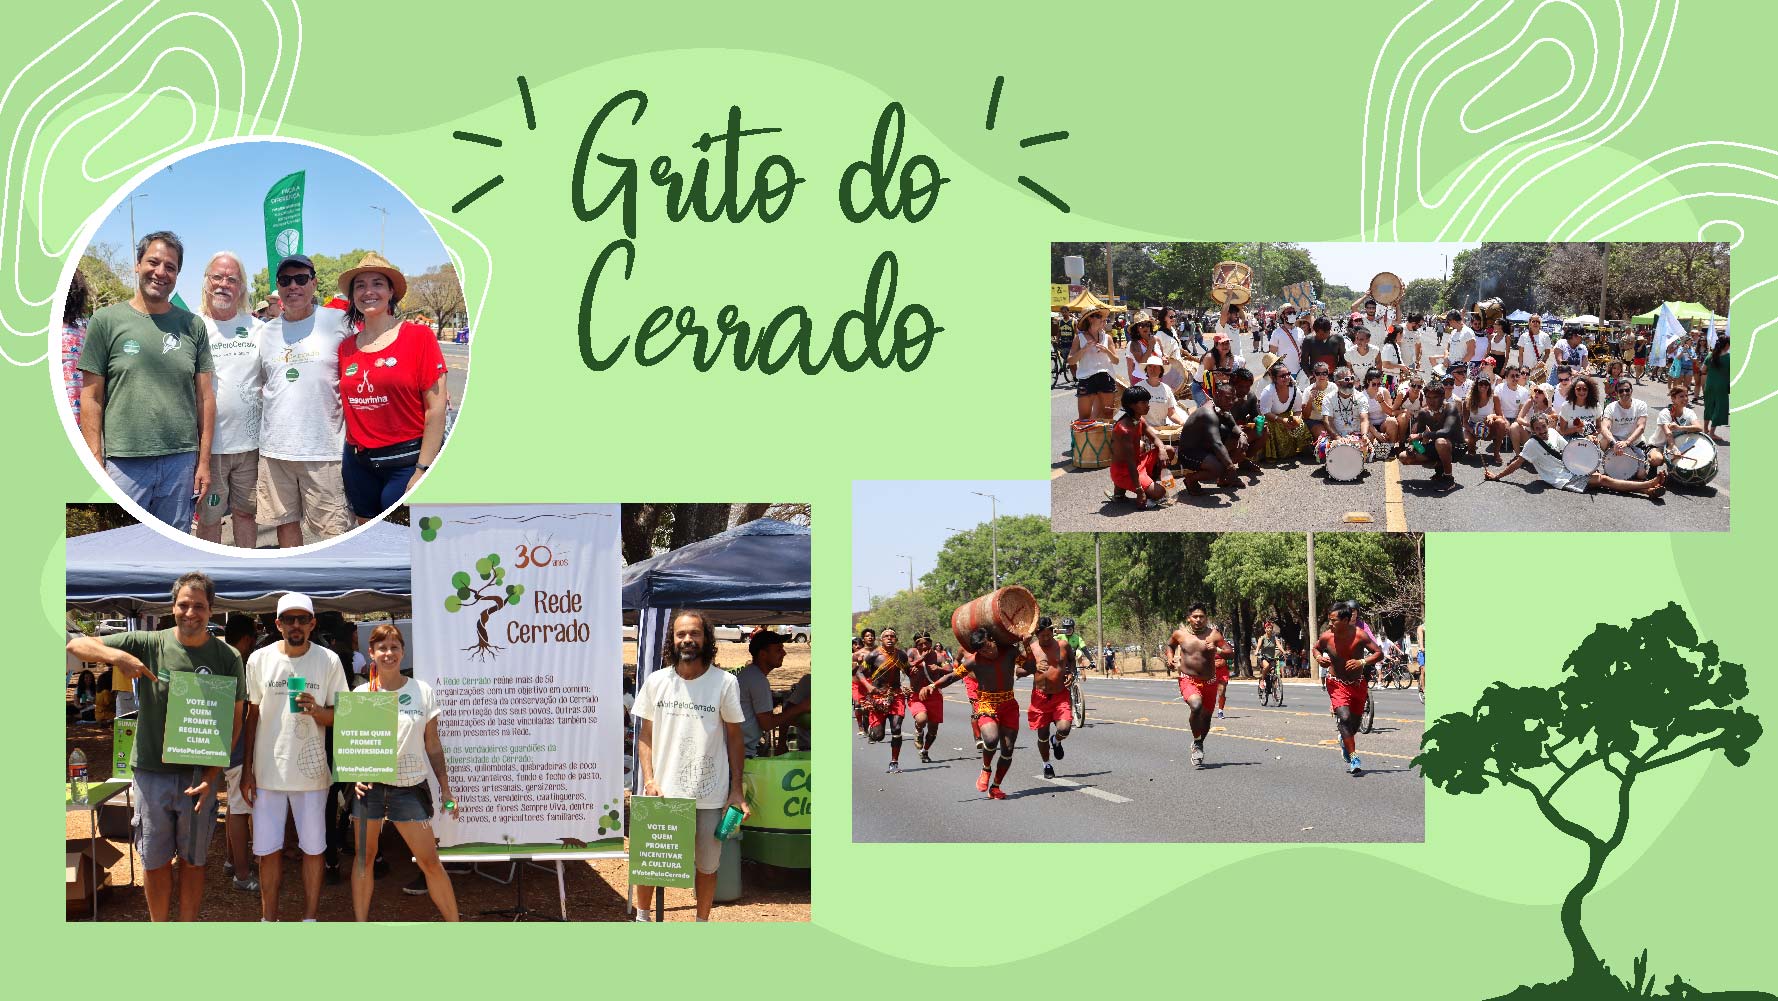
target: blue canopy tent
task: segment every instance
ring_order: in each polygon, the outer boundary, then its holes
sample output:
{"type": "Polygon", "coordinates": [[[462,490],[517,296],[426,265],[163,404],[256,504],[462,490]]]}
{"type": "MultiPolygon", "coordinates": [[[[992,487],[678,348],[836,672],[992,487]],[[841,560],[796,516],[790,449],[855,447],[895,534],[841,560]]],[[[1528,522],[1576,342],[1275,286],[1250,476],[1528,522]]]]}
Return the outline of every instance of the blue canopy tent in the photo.
{"type": "Polygon", "coordinates": [[[1551,325],[1555,325],[1559,326],[1562,323],[1561,318],[1552,313],[1546,313],[1541,316],[1541,320],[1546,326],[1551,325]]]}
{"type": "Polygon", "coordinates": [[[760,519],[624,568],[622,598],[627,620],[635,620],[631,613],[649,609],[695,608],[709,612],[724,623],[769,624],[810,622],[811,600],[810,528],[777,520],[760,519]]]}
{"type": "Polygon", "coordinates": [[[147,526],[135,525],[68,539],[66,547],[68,608],[86,612],[110,612],[140,616],[169,612],[172,582],[187,571],[202,571],[212,578],[218,591],[214,611],[271,612],[281,594],[292,591],[310,595],[320,607],[354,614],[405,609],[411,600],[409,540],[406,527],[376,522],[352,538],[314,552],[260,558],[212,555],[168,538],[147,526]]]}
{"type": "Polygon", "coordinates": [[[1531,314],[1521,309],[1506,315],[1505,319],[1511,322],[1518,323],[1526,322],[1530,319],[1531,314]]]}

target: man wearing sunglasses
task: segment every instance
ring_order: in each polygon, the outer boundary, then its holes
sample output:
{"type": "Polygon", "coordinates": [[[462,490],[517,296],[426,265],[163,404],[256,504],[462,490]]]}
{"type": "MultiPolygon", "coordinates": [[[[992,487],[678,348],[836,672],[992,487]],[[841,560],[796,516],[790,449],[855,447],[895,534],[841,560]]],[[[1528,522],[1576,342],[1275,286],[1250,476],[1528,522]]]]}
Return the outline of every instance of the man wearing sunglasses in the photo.
{"type": "Polygon", "coordinates": [[[1664,457],[1659,447],[1651,447],[1645,443],[1650,423],[1650,409],[1647,402],[1634,398],[1632,379],[1624,377],[1617,381],[1613,401],[1605,407],[1599,427],[1602,447],[1608,454],[1635,454],[1641,461],[1642,468],[1657,470],[1664,462],[1664,457]]]}
{"type": "Polygon", "coordinates": [[[332,785],[326,747],[338,694],[348,690],[344,669],[333,651],[310,641],[315,624],[313,604],[305,594],[288,593],[279,598],[276,623],[283,640],[255,651],[247,662],[247,709],[244,738],[249,748],[243,764],[240,792],[254,811],[253,850],[258,859],[263,921],[277,921],[286,817],[293,818],[303,856],[304,921],[315,921],[321,891],[327,839],[325,805],[332,785]]]}
{"type": "Polygon", "coordinates": [[[260,523],[275,525],[280,549],[304,545],[305,534],[318,539],[338,535],[350,527],[340,467],[344,443],[343,415],[338,392],[338,345],[349,333],[343,308],[316,305],[316,270],[308,257],[296,254],[280,262],[275,274],[283,315],[269,319],[259,334],[258,355],[263,387],[257,505],[260,523]]]}

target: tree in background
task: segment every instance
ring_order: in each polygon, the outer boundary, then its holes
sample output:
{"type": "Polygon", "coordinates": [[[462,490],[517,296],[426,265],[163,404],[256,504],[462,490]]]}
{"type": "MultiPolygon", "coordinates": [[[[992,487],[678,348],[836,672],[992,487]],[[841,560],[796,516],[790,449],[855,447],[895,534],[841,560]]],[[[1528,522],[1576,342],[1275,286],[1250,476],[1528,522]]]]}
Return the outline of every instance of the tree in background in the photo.
{"type": "Polygon", "coordinates": [[[89,246],[77,265],[89,286],[88,315],[100,308],[120,302],[128,301],[133,295],[133,252],[126,252],[116,244],[97,240],[89,246]]]}
{"type": "Polygon", "coordinates": [[[766,517],[802,525],[810,524],[810,505],[796,503],[752,503],[744,504],[621,504],[620,529],[623,558],[626,565],[641,562],[659,553],[677,549],[713,536],[744,523],[766,517]]]}
{"type": "Polygon", "coordinates": [[[950,647],[955,645],[949,618],[955,607],[943,608],[933,607],[926,599],[926,588],[910,592],[905,589],[890,595],[873,597],[870,610],[859,619],[855,632],[868,627],[880,630],[892,626],[897,630],[904,645],[911,646],[914,637],[923,631],[931,633],[935,643],[950,647]]]}
{"type": "Polygon", "coordinates": [[[1450,307],[1462,309],[1486,298],[1499,298],[1505,306],[1504,313],[1519,308],[1532,308],[1529,304],[1535,302],[1542,267],[1551,250],[1551,244],[1511,242],[1507,243],[1488,243],[1462,251],[1452,260],[1450,277],[1444,289],[1443,299],[1450,307]]]}
{"type": "Polygon", "coordinates": [[[403,301],[404,311],[412,310],[428,318],[441,331],[461,318],[466,324],[464,294],[454,266],[448,263],[414,276],[408,276],[408,289],[403,301]]]}
{"type": "MultiPolygon", "coordinates": [[[[309,288],[322,304],[341,294],[338,289],[338,280],[341,274],[357,265],[370,250],[357,248],[336,256],[320,253],[307,253],[316,270],[316,280],[309,288]]],[[[260,268],[253,276],[249,305],[262,299],[266,299],[273,290],[267,276],[267,268],[260,268]]],[[[398,262],[391,262],[406,276],[409,272],[398,262]]],[[[412,308],[404,301],[404,313],[412,308]]]]}
{"type": "Polygon", "coordinates": [[[119,505],[107,503],[88,503],[84,504],[69,504],[65,506],[65,538],[71,538],[137,524],[138,522],[119,505]]]}
{"type": "MultiPolygon", "coordinates": [[[[1745,667],[1721,659],[1715,643],[1701,640],[1680,605],[1670,604],[1625,626],[1601,623],[1564,661],[1565,680],[1550,688],[1518,688],[1499,682],[1488,687],[1470,712],[1444,715],[1425,730],[1422,752],[1414,761],[1429,782],[1451,794],[1484,793],[1496,784],[1529,794],[1545,821],[1586,848],[1587,869],[1562,902],[1561,923],[1574,963],[1567,981],[1517,992],[1527,996],[1578,997],[1643,996],[1646,950],[1638,964],[1636,983],[1620,985],[1589,941],[1582,924],[1582,907],[1611,854],[1623,844],[1631,817],[1632,788],[1641,776],[1701,753],[1718,752],[1733,766],[1745,765],[1762,730],[1759,720],[1738,704],[1749,695],[1745,667]],[[1583,823],[1587,807],[1611,801],[1610,822],[1602,828],[1583,823]],[[1598,794],[1590,803],[1557,798],[1576,781],[1598,794]]],[[[1700,996],[1676,977],[1668,993],[1686,997],[1700,996]]]]}
{"type": "Polygon", "coordinates": [[[1444,282],[1436,278],[1417,278],[1405,282],[1403,300],[1398,307],[1403,314],[1412,313],[1430,314],[1445,308],[1442,297],[1444,282]]]}

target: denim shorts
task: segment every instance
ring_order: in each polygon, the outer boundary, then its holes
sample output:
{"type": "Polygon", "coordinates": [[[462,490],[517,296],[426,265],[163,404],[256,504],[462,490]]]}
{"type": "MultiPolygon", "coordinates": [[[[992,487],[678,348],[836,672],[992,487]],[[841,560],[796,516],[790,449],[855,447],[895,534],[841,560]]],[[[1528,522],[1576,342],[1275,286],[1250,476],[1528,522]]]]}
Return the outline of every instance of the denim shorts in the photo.
{"type": "Polygon", "coordinates": [[[196,451],[149,457],[107,457],[106,471],[116,485],[133,501],[154,517],[182,533],[190,533],[196,508],[196,496],[193,491],[196,459],[196,451]]]}
{"type": "Polygon", "coordinates": [[[428,822],[434,814],[430,789],[425,781],[409,786],[396,786],[373,782],[362,799],[354,795],[352,816],[361,820],[387,820],[399,822],[428,822]]]}
{"type": "Polygon", "coordinates": [[[190,865],[201,867],[206,864],[207,848],[216,825],[218,788],[210,790],[199,805],[184,791],[201,781],[203,769],[198,767],[180,767],[176,771],[154,772],[137,769],[132,776],[132,797],[134,804],[132,827],[133,840],[146,869],[159,869],[169,864],[176,854],[190,865]]]}

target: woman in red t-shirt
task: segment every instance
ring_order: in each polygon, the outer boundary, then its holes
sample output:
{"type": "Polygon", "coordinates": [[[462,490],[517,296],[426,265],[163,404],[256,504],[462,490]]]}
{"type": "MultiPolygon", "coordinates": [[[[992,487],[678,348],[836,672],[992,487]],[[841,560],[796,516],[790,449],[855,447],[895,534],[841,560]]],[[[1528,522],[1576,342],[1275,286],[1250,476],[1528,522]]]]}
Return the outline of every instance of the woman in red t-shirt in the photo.
{"type": "Polygon", "coordinates": [[[445,363],[434,331],[422,324],[400,322],[397,318],[400,300],[407,290],[404,275],[379,255],[369,252],[358,266],[339,276],[339,288],[349,301],[348,318],[356,334],[341,341],[338,351],[339,393],[344,413],[346,437],[341,473],[349,504],[360,521],[372,519],[396,504],[416,478],[428,469],[442,443],[447,399],[445,363]]]}

